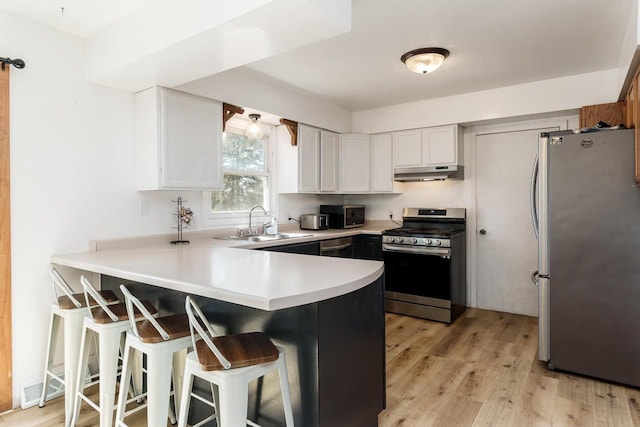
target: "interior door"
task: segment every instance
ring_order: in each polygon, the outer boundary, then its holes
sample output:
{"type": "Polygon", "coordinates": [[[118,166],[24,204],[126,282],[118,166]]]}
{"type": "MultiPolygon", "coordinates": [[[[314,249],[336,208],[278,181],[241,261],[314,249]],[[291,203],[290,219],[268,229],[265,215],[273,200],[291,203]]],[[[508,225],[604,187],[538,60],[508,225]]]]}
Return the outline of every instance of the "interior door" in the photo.
{"type": "Polygon", "coordinates": [[[538,311],[538,289],[530,280],[531,273],[537,269],[537,242],[532,226],[530,208],[530,187],[532,170],[538,147],[539,132],[558,130],[559,126],[543,128],[476,135],[476,294],[478,307],[506,312],[536,316],[538,311]]]}
{"type": "Polygon", "coordinates": [[[0,351],[0,413],[12,409],[12,352],[11,269],[10,220],[10,203],[9,168],[10,164],[9,137],[9,67],[5,65],[4,69],[0,68],[0,347],[4,350],[0,351]]]}

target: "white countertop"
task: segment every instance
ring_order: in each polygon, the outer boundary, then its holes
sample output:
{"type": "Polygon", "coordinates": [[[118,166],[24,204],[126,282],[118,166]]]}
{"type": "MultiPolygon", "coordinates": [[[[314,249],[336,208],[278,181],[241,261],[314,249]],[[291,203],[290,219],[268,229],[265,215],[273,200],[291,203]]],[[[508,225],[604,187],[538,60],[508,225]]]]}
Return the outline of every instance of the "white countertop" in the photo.
{"type": "MultiPolygon", "coordinates": [[[[251,249],[264,248],[273,246],[307,242],[343,237],[353,236],[361,234],[380,235],[384,230],[392,228],[399,227],[399,224],[384,220],[375,220],[366,222],[364,227],[346,229],[302,230],[295,224],[286,224],[280,225],[280,232],[308,234],[311,236],[300,238],[260,242],[253,242],[233,240],[224,240],[219,238],[236,234],[233,229],[217,229],[189,231],[185,232],[183,238],[190,241],[190,246],[217,248],[239,247],[251,249]]],[[[167,234],[151,235],[114,239],[91,241],[89,251],[99,251],[119,249],[148,248],[164,248],[171,247],[169,242],[176,239],[176,233],[167,234]]]]}
{"type": "MultiPolygon", "coordinates": [[[[51,258],[51,263],[112,276],[265,310],[275,310],[317,302],[346,294],[364,287],[379,278],[385,269],[382,262],[252,250],[247,249],[273,245],[262,243],[240,243],[242,248],[228,247],[239,243],[209,238],[192,240],[191,245],[179,246],[160,244],[133,245],[129,248],[119,248],[67,255],[56,255],[51,258]]],[[[376,230],[350,230],[308,231],[314,236],[279,241],[278,244],[289,244],[363,233],[376,233],[376,230]]]]}

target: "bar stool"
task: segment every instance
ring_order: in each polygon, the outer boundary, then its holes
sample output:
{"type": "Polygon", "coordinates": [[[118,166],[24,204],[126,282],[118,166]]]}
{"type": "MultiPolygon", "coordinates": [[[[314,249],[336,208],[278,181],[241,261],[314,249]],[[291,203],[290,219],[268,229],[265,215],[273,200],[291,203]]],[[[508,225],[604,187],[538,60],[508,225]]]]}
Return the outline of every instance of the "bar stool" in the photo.
{"type": "Polygon", "coordinates": [[[177,412],[184,367],[184,362],[186,351],[191,345],[189,322],[186,314],[176,314],[158,317],[153,317],[139,300],[129,292],[125,286],[121,284],[120,288],[125,297],[125,302],[129,316],[131,328],[126,337],[121,380],[116,415],[116,426],[126,426],[124,418],[147,407],[147,426],[158,426],[165,425],[168,416],[174,425],[175,419],[170,408],[171,384],[173,378],[174,390],[174,402],[177,412]],[[132,376],[132,366],[136,351],[146,356],[146,370],[147,392],[135,397],[146,397],[148,402],[144,405],[138,405],[134,409],[127,411],[125,406],[136,398],[127,401],[125,391],[130,387],[132,376]],[[138,309],[142,314],[144,318],[134,318],[134,309],[138,309]]]}
{"type": "Polygon", "coordinates": [[[178,426],[186,427],[191,397],[203,400],[203,398],[192,393],[193,379],[197,377],[218,386],[219,406],[214,400],[206,403],[213,407],[214,414],[194,426],[199,426],[215,418],[219,427],[237,427],[256,424],[247,419],[248,395],[248,383],[277,369],[279,375],[286,425],[290,427],[294,425],[284,350],[274,345],[265,334],[257,332],[232,335],[216,336],[207,319],[195,302],[187,295],[185,304],[191,330],[194,350],[187,355],[178,426]]]}
{"type": "MultiPolygon", "coordinates": [[[[52,268],[50,272],[56,301],[51,308],[50,323],[44,371],[43,386],[39,407],[44,407],[50,391],[51,379],[57,380],[65,389],[65,421],[68,426],[72,416],[73,406],[73,394],[76,381],[76,374],[78,370],[78,355],[80,347],[83,319],[90,314],[83,293],[74,294],[72,289],[56,269],[52,268]],[[62,377],[53,371],[53,366],[61,332],[63,334],[64,373],[62,377]]],[[[100,294],[107,304],[118,303],[118,297],[111,291],[101,291],[100,294]]]]}
{"type": "MultiPolygon", "coordinates": [[[[75,395],[71,425],[76,425],[83,400],[100,413],[100,427],[109,427],[113,426],[113,418],[115,406],[115,394],[118,371],[118,365],[123,335],[130,327],[125,303],[107,305],[105,301],[100,294],[85,277],[81,275],[81,281],[91,317],[84,318],[78,365],[78,374],[76,378],[75,395]],[[89,354],[89,341],[93,336],[97,336],[98,342],[99,374],[99,404],[94,403],[89,397],[84,394],[84,388],[81,382],[81,373],[87,366],[89,354]]],[[[150,303],[146,301],[142,304],[148,313],[156,313],[157,309],[150,303]]],[[[143,316],[139,312],[135,316],[143,316]]]]}

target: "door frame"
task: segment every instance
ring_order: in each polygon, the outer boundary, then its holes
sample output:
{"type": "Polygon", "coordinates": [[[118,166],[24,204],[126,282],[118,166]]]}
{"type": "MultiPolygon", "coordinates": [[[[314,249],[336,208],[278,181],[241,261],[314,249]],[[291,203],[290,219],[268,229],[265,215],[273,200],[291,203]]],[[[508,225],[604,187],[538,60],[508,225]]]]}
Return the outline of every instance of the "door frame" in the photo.
{"type": "Polygon", "coordinates": [[[573,115],[562,114],[555,117],[543,118],[504,123],[473,126],[465,128],[464,148],[466,161],[465,170],[466,191],[467,195],[466,205],[468,206],[466,223],[467,229],[467,269],[468,273],[467,288],[467,305],[471,307],[477,307],[477,240],[478,236],[477,229],[477,217],[476,142],[478,136],[509,132],[524,131],[554,126],[558,126],[562,130],[572,128],[577,128],[579,123],[578,112],[573,115]]]}
{"type": "Polygon", "coordinates": [[[12,358],[12,316],[11,293],[11,240],[10,177],[10,133],[9,106],[10,102],[9,95],[9,64],[0,70],[0,346],[4,349],[0,354],[0,413],[12,409],[13,405],[12,358]]]}

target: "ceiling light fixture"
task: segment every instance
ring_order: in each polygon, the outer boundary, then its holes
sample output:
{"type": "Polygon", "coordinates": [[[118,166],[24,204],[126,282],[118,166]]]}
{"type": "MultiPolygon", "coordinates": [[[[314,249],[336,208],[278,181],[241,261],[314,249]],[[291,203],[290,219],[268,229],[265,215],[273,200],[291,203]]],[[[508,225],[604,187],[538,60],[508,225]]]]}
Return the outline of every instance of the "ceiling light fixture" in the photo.
{"type": "Polygon", "coordinates": [[[259,114],[248,114],[251,121],[245,132],[245,135],[250,138],[261,138],[264,134],[262,126],[258,121],[262,115],[259,114]]]}
{"type": "Polygon", "coordinates": [[[432,72],[439,68],[450,53],[447,49],[431,47],[429,48],[421,48],[410,51],[401,56],[401,60],[410,70],[416,73],[424,74],[432,72]]]}

